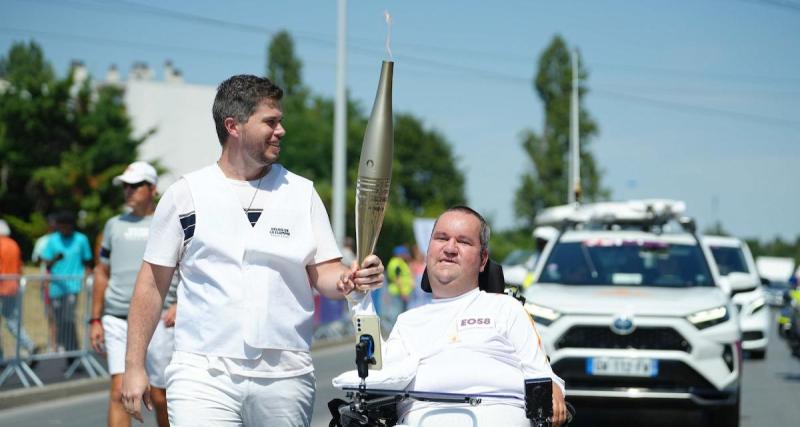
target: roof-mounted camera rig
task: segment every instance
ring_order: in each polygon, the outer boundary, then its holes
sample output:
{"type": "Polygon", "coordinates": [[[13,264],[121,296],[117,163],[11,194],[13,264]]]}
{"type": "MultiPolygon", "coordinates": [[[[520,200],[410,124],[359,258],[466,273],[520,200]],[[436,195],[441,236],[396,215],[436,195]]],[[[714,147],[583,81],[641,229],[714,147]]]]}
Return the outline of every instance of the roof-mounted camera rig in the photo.
{"type": "Polygon", "coordinates": [[[557,206],[545,209],[537,215],[534,222],[537,227],[555,227],[562,230],[575,229],[593,229],[622,230],[627,229],[658,233],[663,233],[672,224],[677,223],[683,231],[695,234],[696,226],[693,219],[684,215],[686,204],[682,201],[667,199],[643,199],[618,202],[604,202],[588,204],[574,204],[557,206]]]}

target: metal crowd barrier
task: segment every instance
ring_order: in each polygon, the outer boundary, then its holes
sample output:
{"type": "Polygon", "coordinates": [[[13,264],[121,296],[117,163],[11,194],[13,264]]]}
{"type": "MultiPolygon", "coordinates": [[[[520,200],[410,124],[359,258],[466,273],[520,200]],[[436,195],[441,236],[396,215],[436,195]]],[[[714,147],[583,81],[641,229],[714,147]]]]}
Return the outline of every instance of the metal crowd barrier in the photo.
{"type": "MultiPolygon", "coordinates": [[[[66,359],[69,365],[63,376],[70,379],[78,368],[83,368],[90,377],[108,376],[107,371],[95,356],[90,344],[88,321],[91,317],[93,277],[44,275],[0,275],[0,280],[19,280],[19,290],[15,296],[0,297],[3,310],[0,322],[7,322],[0,334],[1,363],[6,365],[0,376],[0,387],[13,375],[17,376],[24,387],[45,385],[31,366],[45,360],[66,359]],[[81,280],[81,288],[78,293],[58,298],[49,298],[50,284],[54,281],[81,280]]],[[[354,332],[346,302],[339,300],[335,301],[316,295],[315,302],[314,340],[336,340],[352,336],[354,332]]],[[[385,286],[373,294],[376,309],[381,317],[383,330],[389,332],[401,309],[398,300],[387,294],[385,286]]]]}
{"type": "Polygon", "coordinates": [[[44,360],[66,359],[68,365],[63,377],[69,379],[74,375],[78,368],[82,367],[90,377],[107,376],[107,371],[96,358],[90,346],[88,321],[91,317],[92,285],[92,276],[25,275],[23,276],[0,276],[0,280],[18,280],[19,288],[16,295],[3,298],[3,314],[2,321],[6,322],[6,331],[0,332],[0,344],[3,356],[2,361],[6,366],[0,375],[0,387],[13,375],[17,376],[24,387],[45,385],[30,366],[44,360]],[[50,298],[50,287],[54,281],[76,281],[82,282],[78,294],[67,294],[54,298],[50,298]],[[7,308],[5,304],[12,304],[16,307],[7,308]]]}

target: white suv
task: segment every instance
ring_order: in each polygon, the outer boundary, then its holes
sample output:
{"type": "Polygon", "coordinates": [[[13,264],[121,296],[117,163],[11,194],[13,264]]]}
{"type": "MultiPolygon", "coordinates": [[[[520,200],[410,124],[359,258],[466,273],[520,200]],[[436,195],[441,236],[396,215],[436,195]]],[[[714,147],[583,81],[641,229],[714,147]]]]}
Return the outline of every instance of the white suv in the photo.
{"type": "Polygon", "coordinates": [[[711,255],[694,234],[693,222],[686,220],[676,223],[684,206],[679,202],[661,200],[587,205],[564,209],[543,213],[547,225],[561,224],[562,232],[547,244],[534,271],[535,283],[525,291],[526,307],[537,324],[555,372],[566,381],[570,401],[600,400],[604,405],[638,403],[689,405],[706,408],[712,425],[739,426],[739,396],[741,360],[740,331],[736,312],[724,290],[716,286],[709,262],[711,255]]]}
{"type": "Polygon", "coordinates": [[[740,327],[742,331],[742,347],[753,359],[761,359],[765,357],[768,342],[769,315],[766,305],[766,295],[761,285],[761,280],[758,274],[755,263],[747,244],[737,238],[716,236],[703,236],[702,240],[710,250],[722,281],[726,281],[731,290],[732,301],[739,313],[740,327]]]}

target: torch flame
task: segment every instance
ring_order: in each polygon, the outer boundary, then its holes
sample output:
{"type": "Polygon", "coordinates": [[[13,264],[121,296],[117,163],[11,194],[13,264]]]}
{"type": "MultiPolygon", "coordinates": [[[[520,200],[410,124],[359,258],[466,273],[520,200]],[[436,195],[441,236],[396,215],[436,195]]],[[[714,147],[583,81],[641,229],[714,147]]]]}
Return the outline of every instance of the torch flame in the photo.
{"type": "Polygon", "coordinates": [[[392,58],[392,54],[390,45],[391,41],[391,28],[392,18],[387,9],[384,12],[384,17],[387,24],[387,30],[386,41],[385,45],[390,61],[392,58]]]}

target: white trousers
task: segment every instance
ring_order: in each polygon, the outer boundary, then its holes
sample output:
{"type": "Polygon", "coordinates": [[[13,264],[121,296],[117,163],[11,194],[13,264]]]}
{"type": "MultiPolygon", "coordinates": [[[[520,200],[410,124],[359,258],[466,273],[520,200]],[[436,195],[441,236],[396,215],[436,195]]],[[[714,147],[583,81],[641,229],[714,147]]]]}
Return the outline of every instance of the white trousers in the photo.
{"type": "Polygon", "coordinates": [[[269,378],[255,378],[233,375],[214,369],[207,369],[184,364],[172,363],[166,369],[168,410],[170,427],[221,426],[233,426],[306,427],[310,425],[314,401],[315,376],[313,372],[296,377],[275,379],[269,378]]]}
{"type": "Polygon", "coordinates": [[[482,403],[476,406],[458,404],[437,403],[430,405],[425,405],[408,411],[395,427],[435,427],[439,426],[456,427],[474,427],[493,426],[516,427],[531,427],[531,421],[526,418],[524,409],[517,406],[502,404],[486,404],[482,403]]]}

